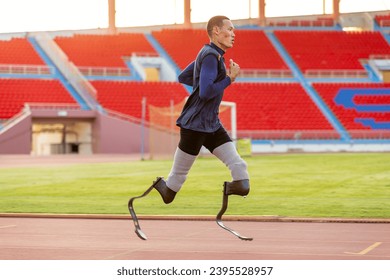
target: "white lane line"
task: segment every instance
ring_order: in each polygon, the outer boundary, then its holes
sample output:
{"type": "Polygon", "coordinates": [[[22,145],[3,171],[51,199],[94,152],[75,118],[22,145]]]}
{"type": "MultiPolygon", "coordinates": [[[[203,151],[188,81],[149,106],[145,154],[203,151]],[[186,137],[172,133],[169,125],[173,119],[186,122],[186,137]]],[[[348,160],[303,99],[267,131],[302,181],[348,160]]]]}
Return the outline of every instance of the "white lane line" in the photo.
{"type": "Polygon", "coordinates": [[[1,229],[7,228],[16,227],[16,225],[6,225],[4,226],[0,226],[0,230],[1,229]]]}

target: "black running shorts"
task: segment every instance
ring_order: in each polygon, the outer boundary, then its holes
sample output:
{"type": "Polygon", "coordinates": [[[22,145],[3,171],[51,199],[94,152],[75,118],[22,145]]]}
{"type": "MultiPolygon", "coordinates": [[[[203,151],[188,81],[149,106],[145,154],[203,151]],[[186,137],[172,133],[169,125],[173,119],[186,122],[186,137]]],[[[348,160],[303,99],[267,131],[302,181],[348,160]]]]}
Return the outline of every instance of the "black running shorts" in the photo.
{"type": "Polygon", "coordinates": [[[198,155],[203,145],[206,148],[211,152],[216,148],[228,142],[232,141],[226,130],[221,126],[216,132],[210,133],[200,132],[182,128],[180,128],[180,139],[178,147],[184,152],[193,155],[198,155]]]}

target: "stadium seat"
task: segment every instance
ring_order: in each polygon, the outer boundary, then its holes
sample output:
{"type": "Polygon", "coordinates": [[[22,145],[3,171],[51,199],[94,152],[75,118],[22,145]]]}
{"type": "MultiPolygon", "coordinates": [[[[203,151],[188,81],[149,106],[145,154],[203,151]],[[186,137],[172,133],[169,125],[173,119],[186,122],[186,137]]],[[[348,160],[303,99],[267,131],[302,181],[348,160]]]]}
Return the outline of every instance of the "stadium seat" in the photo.
{"type": "MultiPolygon", "coordinates": [[[[182,85],[176,82],[150,82],[128,81],[111,81],[91,81],[92,85],[96,88],[97,92],[98,100],[103,107],[120,113],[138,118],[141,118],[142,114],[142,100],[145,96],[147,104],[162,107],[166,107],[170,106],[172,100],[174,104],[180,103],[182,101],[189,95],[182,85]]],[[[147,109],[146,112],[146,120],[149,120],[149,114],[147,109]]]]}
{"type": "Polygon", "coordinates": [[[390,27],[390,14],[386,14],[388,15],[376,15],[374,19],[379,26],[382,27],[390,27]]]}
{"type": "Polygon", "coordinates": [[[32,65],[45,65],[44,61],[41,58],[26,38],[13,38],[9,40],[0,40],[0,64],[11,64],[32,65]]]}
{"type": "Polygon", "coordinates": [[[163,29],[158,31],[152,31],[152,35],[160,44],[177,65],[180,69],[184,69],[196,56],[200,49],[203,45],[209,42],[209,40],[205,31],[206,30],[194,29],[163,29]]]}
{"type": "MultiPolygon", "coordinates": [[[[390,112],[389,108],[390,100],[390,83],[342,83],[344,84],[336,83],[315,83],[313,86],[328,106],[338,118],[345,128],[353,134],[352,136],[356,138],[361,138],[364,133],[362,132],[369,130],[374,131],[376,127],[370,127],[365,125],[359,120],[370,119],[378,123],[385,122],[390,123],[390,112]],[[354,96],[352,98],[353,103],[357,106],[354,107],[350,108],[344,104],[338,104],[335,99],[342,89],[349,89],[354,96]],[[383,110],[379,111],[367,109],[363,110],[356,107],[364,108],[364,106],[372,106],[370,105],[383,106],[383,110]],[[384,89],[388,94],[369,94],[371,89],[384,89]],[[358,94],[364,90],[364,94],[358,94]],[[356,93],[352,92],[356,89],[356,93]],[[362,131],[358,134],[356,133],[362,131]]],[[[373,135],[372,131],[367,133],[373,135]]]]}
{"type": "Polygon", "coordinates": [[[375,31],[355,32],[331,31],[288,31],[276,30],[275,34],[302,72],[309,70],[363,70],[361,59],[368,59],[370,55],[390,55],[390,46],[383,37],[380,32],[375,31]]]}
{"type": "Polygon", "coordinates": [[[334,19],[330,17],[325,16],[323,17],[318,17],[317,19],[303,20],[292,20],[278,21],[268,20],[267,25],[271,26],[286,27],[284,26],[297,27],[332,27],[336,24],[335,23],[334,19]]]}
{"type": "Polygon", "coordinates": [[[68,92],[58,80],[32,79],[0,79],[0,119],[7,119],[12,117],[23,109],[25,103],[56,103],[77,104],[76,102],[68,92]]]}
{"type": "Polygon", "coordinates": [[[305,92],[301,85],[297,83],[234,83],[225,91],[224,100],[229,101],[236,102],[237,106],[237,130],[267,130],[271,131],[282,130],[302,131],[307,130],[334,130],[315,104],[305,92]]]}
{"type": "MultiPolygon", "coordinates": [[[[237,106],[237,130],[292,130],[296,131],[311,130],[334,130],[299,84],[257,83],[235,83],[226,90],[224,100],[236,102],[237,106]]],[[[92,81],[92,85],[97,89],[98,100],[105,108],[139,118],[141,117],[141,102],[143,97],[146,97],[147,103],[156,106],[169,107],[171,100],[176,104],[184,100],[188,95],[184,89],[180,84],[173,82],[139,82],[117,81],[92,81]]],[[[146,120],[150,119],[147,111],[146,120]]]]}
{"type": "MultiPolygon", "coordinates": [[[[291,139],[296,136],[284,132],[305,132],[302,138],[318,138],[317,132],[325,131],[337,134],[332,126],[306,92],[300,83],[252,82],[235,82],[225,91],[224,100],[237,102],[237,131],[269,131],[279,139],[291,139]]],[[[390,47],[379,32],[306,31],[296,31],[276,30],[275,34],[298,65],[303,71],[313,69],[363,69],[360,59],[365,58],[372,54],[390,55],[390,47]]],[[[121,33],[116,35],[76,34],[70,37],[56,37],[55,40],[77,66],[124,67],[123,56],[130,56],[133,52],[157,54],[146,38],[144,34],[134,33],[121,33]]],[[[164,107],[181,102],[188,94],[184,87],[176,82],[156,82],[105,80],[90,80],[97,91],[98,102],[106,109],[141,118],[142,109],[141,102],[144,96],[147,100],[147,104],[164,107]]],[[[58,80],[23,79],[0,79],[0,119],[10,118],[22,109],[24,102],[69,103],[77,104],[58,80]]],[[[324,101],[348,131],[353,131],[353,137],[362,137],[367,130],[374,130],[368,123],[390,123],[390,113],[386,111],[380,112],[359,112],[352,108],[346,108],[335,103],[334,99],[341,88],[390,88],[389,84],[354,83],[350,84],[317,82],[313,86],[324,101]]],[[[238,62],[242,69],[276,69],[283,70],[288,68],[262,30],[243,30],[239,29],[235,31],[237,39],[236,46],[227,52],[225,59],[232,58],[238,62]]],[[[151,32],[181,69],[194,59],[202,45],[210,41],[203,29],[163,29],[151,32]]],[[[29,56],[39,60],[22,59],[4,60],[6,64],[30,61],[35,64],[43,63],[26,39],[13,39],[9,41],[0,41],[0,49],[9,49],[0,53],[0,59],[7,51],[12,58],[10,48],[18,49],[17,54],[30,52],[29,56]]],[[[390,95],[355,95],[353,101],[358,105],[390,104],[390,95]]],[[[149,119],[148,109],[145,120],[149,119]]]]}
{"type": "MultiPolygon", "coordinates": [[[[272,69],[285,70],[289,69],[266,36],[264,32],[260,30],[235,30],[236,42],[235,46],[226,53],[225,58],[226,63],[231,58],[240,64],[241,69],[272,69]]],[[[184,69],[188,64],[194,60],[200,49],[204,44],[209,43],[209,39],[205,30],[199,29],[164,29],[160,31],[153,31],[152,35],[156,38],[166,51],[172,58],[180,69],[184,69]]]]}
{"type": "Polygon", "coordinates": [[[157,53],[150,43],[147,40],[143,33],[120,33],[112,35],[76,34],[70,37],[58,36],[54,38],[54,40],[76,66],[97,67],[127,67],[124,61],[124,57],[130,57],[134,53],[146,53],[156,55],[157,53]]]}

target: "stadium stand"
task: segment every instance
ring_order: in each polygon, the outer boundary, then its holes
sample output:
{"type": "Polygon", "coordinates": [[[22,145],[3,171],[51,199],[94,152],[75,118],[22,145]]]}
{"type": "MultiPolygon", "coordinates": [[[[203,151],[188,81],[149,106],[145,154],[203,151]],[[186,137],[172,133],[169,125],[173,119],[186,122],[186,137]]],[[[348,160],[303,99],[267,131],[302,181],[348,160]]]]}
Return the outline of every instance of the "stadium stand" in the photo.
{"type": "Polygon", "coordinates": [[[32,79],[6,79],[0,78],[0,119],[7,119],[12,117],[23,109],[25,103],[43,103],[72,104],[76,104],[76,102],[58,80],[32,79]]]}
{"type": "Polygon", "coordinates": [[[152,35],[159,43],[165,50],[172,59],[180,69],[184,69],[196,56],[200,49],[203,45],[209,42],[207,35],[204,30],[198,29],[163,29],[158,31],[152,31],[152,35]]]}
{"type": "MultiPolygon", "coordinates": [[[[322,28],[335,26],[333,19],[321,18],[313,20],[303,20],[268,23],[273,29],[249,28],[237,28],[235,32],[237,40],[236,45],[225,54],[226,65],[231,58],[238,62],[243,72],[254,70],[289,72],[289,76],[268,77],[254,76],[249,79],[239,79],[225,91],[224,100],[237,103],[237,131],[239,137],[248,137],[254,140],[330,140],[345,141],[365,139],[390,139],[390,84],[377,80],[371,82],[366,69],[367,59],[373,56],[390,57],[390,47],[381,31],[345,32],[341,30],[322,28]],[[355,76],[331,77],[321,80],[324,76],[311,80],[310,71],[328,71],[353,71],[365,74],[362,80],[357,80],[355,76]],[[337,123],[348,132],[348,137],[343,137],[337,123]],[[319,104],[316,93],[326,106],[319,104]],[[276,44],[274,38],[283,46],[282,50],[276,44]],[[285,54],[291,57],[294,63],[287,59],[285,54]],[[346,97],[345,92],[354,95],[346,97]]],[[[161,49],[169,56],[168,63],[173,61],[179,69],[184,69],[196,56],[201,46],[209,41],[204,29],[164,28],[147,33],[88,34],[58,35],[53,39],[77,67],[130,69],[124,58],[134,55],[161,56],[161,49]],[[156,47],[155,41],[161,46],[156,47]]],[[[177,82],[120,79],[113,74],[103,77],[89,75],[82,71],[96,91],[96,98],[104,113],[116,112],[136,118],[142,118],[142,99],[146,98],[146,104],[163,107],[181,103],[188,95],[188,90],[177,82]]],[[[26,102],[39,103],[78,104],[63,83],[55,77],[30,78],[19,76],[10,78],[0,71],[0,122],[10,118],[21,111],[26,102]]],[[[0,64],[46,65],[27,38],[14,38],[9,40],[0,40],[0,64]]],[[[374,20],[381,26],[390,20],[390,15],[377,15],[374,20]]],[[[149,121],[149,110],[145,110],[146,120],[149,121]]]]}
{"type": "Polygon", "coordinates": [[[316,131],[320,130],[333,131],[332,127],[304,90],[302,86],[298,83],[234,83],[226,90],[224,100],[236,102],[237,106],[237,129],[248,131],[252,130],[275,131],[281,130],[284,131],[316,131]]]}
{"type": "Polygon", "coordinates": [[[263,31],[259,30],[239,30],[235,30],[236,37],[241,43],[236,45],[230,50],[226,54],[225,61],[229,61],[230,58],[234,58],[235,61],[239,62],[240,68],[244,70],[253,69],[262,69],[273,70],[271,69],[285,70],[289,68],[284,62],[263,31]]]}
{"type": "Polygon", "coordinates": [[[34,65],[44,65],[45,63],[33,48],[26,38],[12,38],[9,40],[0,40],[0,64],[13,64],[34,65]]]}
{"type": "Polygon", "coordinates": [[[134,53],[145,53],[153,55],[157,55],[156,51],[148,41],[143,33],[121,33],[113,35],[76,34],[70,37],[57,36],[54,40],[76,66],[99,67],[127,67],[124,61],[124,57],[130,57],[134,53]]]}
{"type": "MultiPolygon", "coordinates": [[[[129,81],[91,81],[92,85],[96,88],[99,103],[105,108],[138,118],[141,118],[142,110],[142,100],[145,96],[147,104],[162,107],[166,107],[170,106],[171,99],[175,104],[184,100],[188,95],[185,89],[177,82],[151,82],[129,81]]],[[[147,109],[145,119],[149,121],[149,114],[147,109]]]]}
{"type": "Polygon", "coordinates": [[[269,26],[284,27],[332,27],[336,24],[333,18],[327,17],[318,17],[317,19],[309,20],[301,20],[297,19],[286,21],[269,21],[267,25],[269,26]]]}
{"type": "MultiPolygon", "coordinates": [[[[241,69],[270,69],[287,70],[288,68],[262,30],[244,30],[238,29],[234,31],[237,38],[241,41],[224,56],[227,63],[231,57],[235,60],[239,62],[241,69]]],[[[153,31],[152,34],[158,41],[172,58],[180,69],[184,69],[196,56],[202,45],[209,42],[207,35],[202,29],[165,29],[158,31],[153,31]],[[181,38],[179,42],[176,38],[181,38]]]]}
{"type": "Polygon", "coordinates": [[[369,95],[358,95],[353,98],[355,104],[360,105],[369,105],[386,104],[390,104],[390,95],[373,95],[375,96],[369,95]]]}
{"type": "Polygon", "coordinates": [[[313,86],[322,98],[348,131],[352,134],[351,136],[355,138],[359,138],[378,137],[375,131],[381,128],[380,123],[390,123],[390,113],[389,109],[390,99],[390,83],[315,83],[313,86]],[[339,93],[348,88],[347,97],[343,99],[339,93]],[[363,120],[371,120],[372,126],[364,125],[365,121],[363,120]],[[364,130],[366,134],[360,132],[364,130]],[[374,90],[382,90],[381,92],[374,90]]]}
{"type": "Polygon", "coordinates": [[[375,21],[378,25],[378,26],[383,27],[390,27],[390,14],[386,14],[388,15],[377,15],[374,17],[375,21]]]}
{"type": "Polygon", "coordinates": [[[375,31],[355,32],[327,31],[306,31],[298,30],[292,31],[276,30],[275,34],[302,72],[314,69],[329,69],[362,70],[364,69],[360,60],[364,59],[368,59],[370,55],[390,55],[390,47],[383,37],[380,32],[375,31]]]}

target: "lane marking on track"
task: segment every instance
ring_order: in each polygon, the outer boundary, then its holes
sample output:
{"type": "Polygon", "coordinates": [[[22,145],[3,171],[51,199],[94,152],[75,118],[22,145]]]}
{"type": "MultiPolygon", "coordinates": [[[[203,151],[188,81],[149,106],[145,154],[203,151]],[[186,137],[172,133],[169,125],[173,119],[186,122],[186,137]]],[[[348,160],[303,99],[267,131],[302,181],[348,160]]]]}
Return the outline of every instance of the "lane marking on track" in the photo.
{"type": "Polygon", "coordinates": [[[363,250],[357,253],[349,252],[345,252],[346,254],[359,255],[364,255],[376,248],[383,243],[381,242],[377,242],[375,243],[363,250]]]}
{"type": "Polygon", "coordinates": [[[0,230],[1,229],[7,228],[16,227],[16,225],[6,225],[4,226],[0,226],[0,230]]]}

